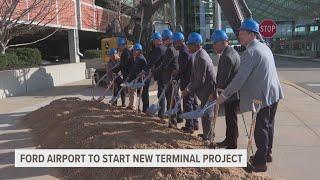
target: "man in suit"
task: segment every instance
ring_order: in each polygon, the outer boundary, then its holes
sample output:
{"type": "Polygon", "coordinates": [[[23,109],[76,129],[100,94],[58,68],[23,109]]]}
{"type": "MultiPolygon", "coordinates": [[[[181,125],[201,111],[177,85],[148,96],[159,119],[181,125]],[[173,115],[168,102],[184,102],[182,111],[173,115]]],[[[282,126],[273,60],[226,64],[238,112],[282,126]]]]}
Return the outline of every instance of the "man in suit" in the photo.
{"type": "MultiPolygon", "coordinates": [[[[128,80],[128,76],[130,72],[130,68],[132,67],[133,63],[133,59],[132,52],[128,49],[126,40],[124,37],[120,37],[117,39],[117,43],[120,57],[120,62],[117,66],[112,69],[113,74],[114,73],[119,73],[117,72],[121,71],[124,81],[128,80]]],[[[123,96],[124,98],[120,98],[124,100],[122,100],[122,106],[124,107],[125,105],[125,92],[123,89],[121,96],[123,96]]]]}
{"type": "Polygon", "coordinates": [[[252,19],[245,19],[241,25],[239,34],[239,38],[241,45],[245,46],[246,50],[241,57],[241,64],[238,72],[229,85],[224,90],[218,98],[218,103],[222,103],[229,97],[240,90],[240,112],[251,111],[253,100],[261,100],[261,108],[257,115],[254,136],[257,149],[256,153],[250,160],[248,169],[257,172],[263,172],[267,171],[267,167],[266,163],[272,161],[272,149],[274,130],[274,120],[279,100],[283,98],[283,94],[278,77],[272,52],[266,44],[259,42],[256,38],[259,33],[259,24],[252,19]]]}
{"type": "MultiPolygon", "coordinates": [[[[182,92],[182,96],[185,97],[190,94],[194,94],[200,99],[202,108],[207,102],[209,96],[215,89],[215,77],[214,68],[212,60],[206,51],[201,46],[202,42],[202,38],[200,34],[195,32],[189,34],[187,43],[190,53],[192,53],[193,66],[192,69],[190,82],[187,86],[182,92]]],[[[214,137],[213,126],[213,107],[202,117],[203,139],[205,145],[213,145],[212,141],[214,137]]]]}
{"type": "MultiPolygon", "coordinates": [[[[165,54],[166,48],[166,47],[162,45],[162,38],[161,33],[157,32],[156,32],[151,36],[151,40],[153,45],[151,52],[149,54],[147,61],[148,76],[146,77],[150,78],[152,77],[147,77],[152,75],[155,81],[157,81],[158,89],[158,98],[160,95],[162,90],[158,88],[161,87],[160,81],[158,81],[158,79],[159,75],[155,73],[155,69],[161,64],[161,57],[165,54]]],[[[149,82],[145,82],[147,86],[148,87],[144,86],[142,95],[142,99],[147,99],[144,101],[148,102],[147,101],[149,102],[149,88],[150,80],[147,81],[149,82]]],[[[144,102],[143,111],[143,112],[147,112],[146,111],[149,106],[149,103],[145,105],[145,103],[144,102]]]]}
{"type": "MultiPolygon", "coordinates": [[[[128,78],[128,82],[131,82],[138,77],[138,76],[142,71],[146,72],[147,70],[147,62],[144,56],[143,55],[143,49],[141,44],[140,43],[136,43],[133,47],[133,52],[134,62],[132,67],[131,67],[132,69],[129,74],[128,78]]],[[[129,106],[128,108],[134,110],[135,110],[136,98],[137,91],[138,90],[129,88],[130,97],[129,106]]],[[[137,82],[142,80],[140,79],[140,77],[137,82]]],[[[141,93],[140,91],[139,93],[141,93]]]]}
{"type": "MultiPolygon", "coordinates": [[[[236,50],[229,45],[228,38],[227,34],[222,30],[216,30],[212,35],[213,47],[217,54],[221,55],[218,66],[217,75],[217,90],[220,91],[226,88],[227,86],[232,80],[237,72],[240,65],[240,57],[236,50]]],[[[239,105],[239,99],[238,92],[235,92],[224,104],[225,109],[226,131],[226,138],[221,142],[216,144],[219,147],[225,147],[228,149],[236,149],[237,147],[238,130],[237,119],[237,113],[239,105]]]]}
{"type": "MultiPolygon", "coordinates": [[[[156,74],[158,74],[157,80],[158,82],[158,93],[161,94],[164,89],[165,85],[169,85],[165,92],[166,99],[167,105],[167,110],[169,109],[171,101],[171,95],[173,88],[171,84],[169,84],[172,77],[174,77],[177,75],[179,66],[178,65],[178,51],[173,47],[172,38],[173,34],[171,30],[167,29],[165,29],[162,33],[162,40],[163,44],[166,48],[165,54],[161,57],[161,64],[157,67],[156,74]]],[[[159,111],[159,116],[162,118],[165,108],[165,103],[163,100],[159,103],[161,108],[159,111]]],[[[176,127],[177,125],[177,117],[173,115],[170,119],[171,123],[169,123],[170,127],[176,127]]]]}
{"type": "MultiPolygon", "coordinates": [[[[192,58],[184,41],[185,40],[184,35],[180,32],[176,32],[173,36],[173,40],[174,46],[179,52],[178,60],[179,66],[178,78],[180,81],[180,90],[182,91],[186,88],[190,81],[192,66],[192,58]]],[[[188,94],[187,96],[183,97],[183,110],[184,112],[188,112],[196,110],[197,106],[196,98],[195,98],[194,94],[188,94]]],[[[192,134],[194,130],[198,130],[199,129],[198,124],[198,120],[196,119],[186,119],[185,126],[186,127],[182,127],[182,130],[187,133],[191,133],[192,134]]]]}

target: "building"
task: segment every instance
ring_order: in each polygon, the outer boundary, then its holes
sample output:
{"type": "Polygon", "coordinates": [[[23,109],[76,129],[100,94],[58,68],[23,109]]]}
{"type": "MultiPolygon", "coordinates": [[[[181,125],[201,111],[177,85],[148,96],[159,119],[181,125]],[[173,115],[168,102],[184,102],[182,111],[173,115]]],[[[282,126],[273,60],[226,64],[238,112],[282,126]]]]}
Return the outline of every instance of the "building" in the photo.
{"type": "MultiPolygon", "coordinates": [[[[49,38],[36,44],[29,46],[39,48],[42,53],[44,59],[57,58],[68,59],[72,62],[79,62],[79,57],[86,49],[95,49],[100,47],[100,41],[104,36],[106,28],[111,21],[120,15],[122,25],[125,26],[130,21],[130,16],[122,12],[132,12],[133,1],[128,1],[130,4],[121,4],[121,12],[116,12],[115,9],[117,9],[115,1],[105,0],[58,0],[54,8],[58,13],[53,15],[57,17],[48,17],[48,19],[52,19],[46,26],[46,30],[32,36],[26,35],[13,39],[12,43],[16,43],[29,42],[43,37],[55,28],[61,28],[59,31],[49,38]],[[111,2],[114,6],[108,6],[111,2]]],[[[27,3],[20,3],[21,8],[31,3],[31,0],[26,0],[27,3]]],[[[26,17],[32,16],[32,12],[29,12],[26,17]]],[[[27,21],[30,19],[24,19],[27,21]]]]}

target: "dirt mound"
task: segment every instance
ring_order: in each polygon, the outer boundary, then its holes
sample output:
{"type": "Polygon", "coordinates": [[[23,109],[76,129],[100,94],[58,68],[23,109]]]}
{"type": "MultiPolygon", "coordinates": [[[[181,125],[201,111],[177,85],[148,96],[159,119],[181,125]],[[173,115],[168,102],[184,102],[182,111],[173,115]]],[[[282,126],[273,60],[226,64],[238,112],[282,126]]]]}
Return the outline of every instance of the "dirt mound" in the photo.
{"type": "MultiPolygon", "coordinates": [[[[153,118],[145,115],[137,114],[129,110],[110,106],[106,104],[89,101],[84,101],[77,98],[64,98],[52,102],[47,106],[41,108],[25,116],[22,122],[31,129],[35,136],[34,138],[39,148],[92,148],[90,149],[109,148],[157,148],[161,149],[176,148],[204,148],[200,140],[190,135],[185,134],[177,130],[168,128],[164,125],[156,122],[157,118],[153,118]]],[[[265,173],[254,174],[248,174],[240,168],[60,168],[61,178],[66,179],[271,179],[265,173]]]]}

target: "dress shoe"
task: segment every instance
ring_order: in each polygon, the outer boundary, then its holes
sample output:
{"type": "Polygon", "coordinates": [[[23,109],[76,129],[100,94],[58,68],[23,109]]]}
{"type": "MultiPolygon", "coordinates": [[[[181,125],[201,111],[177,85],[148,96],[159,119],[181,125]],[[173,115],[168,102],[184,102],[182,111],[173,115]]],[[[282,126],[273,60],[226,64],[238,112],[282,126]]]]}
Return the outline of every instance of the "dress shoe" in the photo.
{"type": "Polygon", "coordinates": [[[223,141],[216,144],[218,146],[216,147],[223,148],[227,148],[228,146],[227,142],[228,141],[224,140],[223,141]]]}
{"type": "Polygon", "coordinates": [[[203,139],[203,134],[198,134],[197,136],[202,139],[203,139]]]}
{"type": "Polygon", "coordinates": [[[266,159],[267,163],[271,163],[273,160],[272,155],[270,154],[266,156],[266,159]]]}
{"type": "Polygon", "coordinates": [[[250,172],[266,172],[267,170],[267,165],[265,164],[254,164],[248,163],[247,167],[244,168],[245,171],[250,172]]]}
{"type": "Polygon", "coordinates": [[[194,130],[196,131],[199,130],[199,125],[194,125],[193,131],[194,130]]]}
{"type": "Polygon", "coordinates": [[[254,160],[254,156],[251,156],[249,159],[249,161],[247,165],[248,166],[244,168],[245,171],[250,172],[266,172],[267,170],[267,165],[265,164],[260,164],[255,162],[254,160]]]}
{"type": "Polygon", "coordinates": [[[193,134],[194,131],[191,129],[186,127],[182,127],[181,130],[186,133],[193,134]]]}
{"type": "MultiPolygon", "coordinates": [[[[266,161],[267,163],[271,163],[273,160],[272,156],[270,154],[266,156],[266,161]]],[[[250,160],[249,158],[250,161],[254,161],[254,156],[250,156],[250,160]]]]}
{"type": "Polygon", "coordinates": [[[213,142],[211,142],[208,146],[209,149],[216,149],[217,148],[217,144],[213,142]]]}
{"type": "Polygon", "coordinates": [[[183,123],[183,119],[179,118],[177,119],[177,123],[183,123]]]}

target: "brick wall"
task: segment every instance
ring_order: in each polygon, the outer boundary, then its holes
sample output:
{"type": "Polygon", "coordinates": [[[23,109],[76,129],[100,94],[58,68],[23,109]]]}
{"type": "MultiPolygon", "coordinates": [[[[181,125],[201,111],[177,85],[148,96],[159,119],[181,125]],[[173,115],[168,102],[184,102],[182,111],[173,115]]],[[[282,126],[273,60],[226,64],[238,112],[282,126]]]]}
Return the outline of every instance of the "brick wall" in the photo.
{"type": "MultiPolygon", "coordinates": [[[[110,22],[117,16],[116,12],[110,11],[95,5],[93,0],[81,0],[81,29],[87,31],[96,31],[105,32],[106,26],[110,22]]],[[[43,0],[43,2],[50,1],[52,2],[48,16],[42,17],[38,17],[44,19],[43,23],[48,25],[52,27],[57,26],[61,26],[64,28],[76,28],[76,0],[43,0]]],[[[31,19],[38,14],[39,11],[42,11],[40,6],[33,10],[24,16],[21,20],[26,21],[31,19]]],[[[18,3],[17,13],[22,12],[20,11],[24,9],[29,5],[36,0],[23,0],[18,3]]],[[[122,16],[121,19],[124,25],[128,24],[130,18],[127,16],[122,16]]]]}

